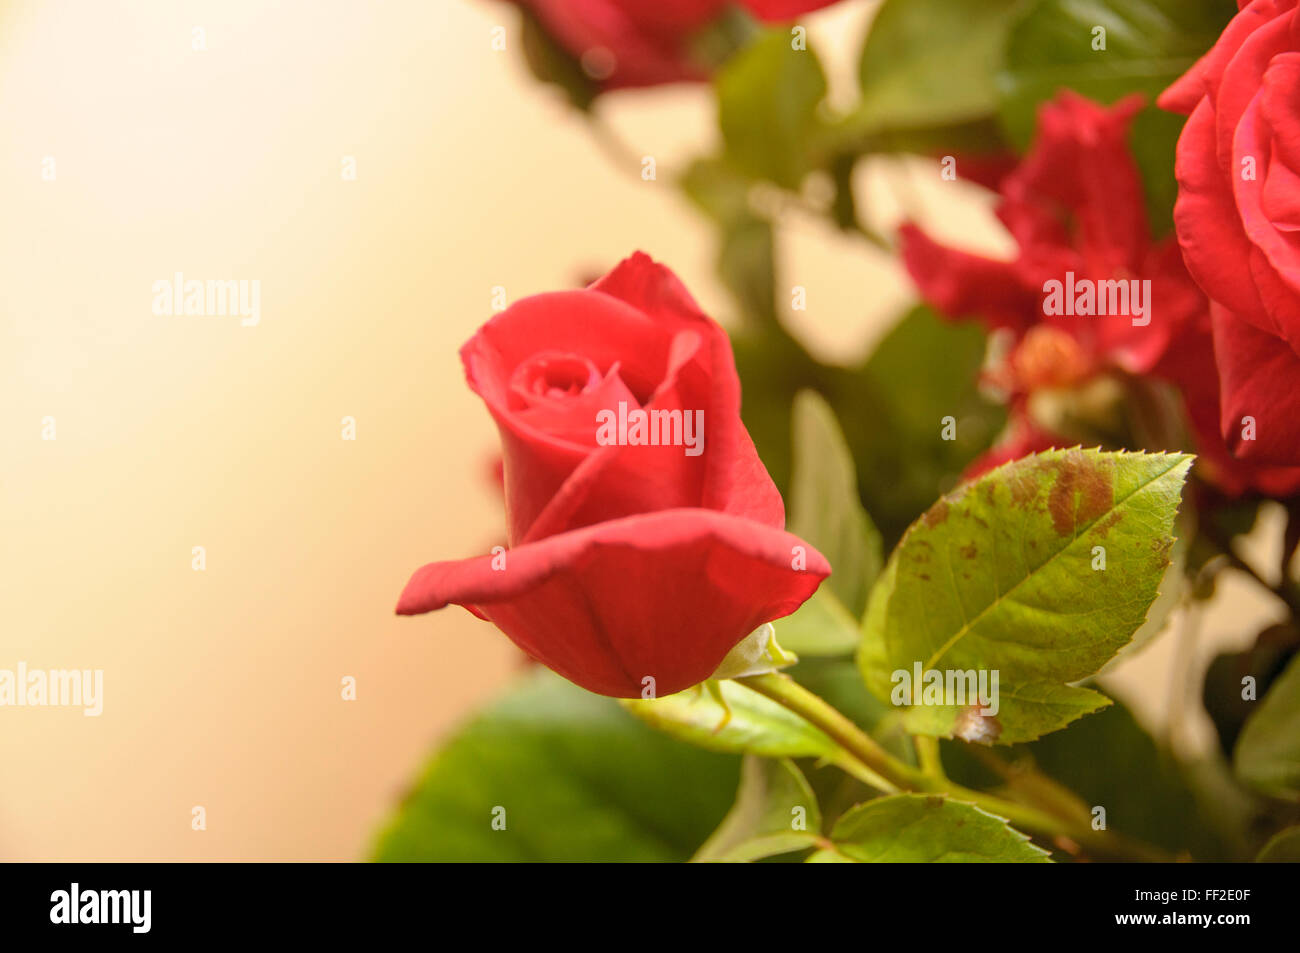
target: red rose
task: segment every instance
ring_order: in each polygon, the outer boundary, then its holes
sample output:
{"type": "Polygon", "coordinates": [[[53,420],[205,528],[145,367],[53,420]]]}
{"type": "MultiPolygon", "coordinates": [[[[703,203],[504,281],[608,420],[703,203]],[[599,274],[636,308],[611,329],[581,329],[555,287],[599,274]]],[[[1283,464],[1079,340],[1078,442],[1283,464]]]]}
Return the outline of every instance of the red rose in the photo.
{"type": "Polygon", "coordinates": [[[1296,0],[1256,0],[1243,6],[1213,48],[1158,100],[1163,108],[1191,115],[1179,140],[1176,168],[1180,189],[1174,219],[1186,262],[1195,279],[1216,304],[1211,313],[1221,394],[1219,430],[1234,453],[1246,461],[1300,465],[1300,107],[1300,23],[1296,0]]]}
{"type": "MultiPolygon", "coordinates": [[[[1020,246],[1017,258],[1004,262],[941,246],[911,224],[901,230],[903,260],[924,299],[949,317],[981,316],[990,327],[1010,329],[1018,345],[1034,348],[1034,360],[1011,362],[1032,367],[1037,377],[1068,374],[1079,379],[1111,366],[1142,374],[1154,367],[1186,322],[1205,307],[1205,301],[1186,273],[1175,240],[1152,242],[1146,218],[1140,176],[1127,144],[1129,124],[1142,102],[1133,96],[1108,109],[1067,90],[1040,109],[1038,135],[1030,152],[1015,170],[1000,179],[997,215],[1020,246]],[[1064,290],[1115,280],[1150,282],[1145,315],[1121,314],[1046,314],[1047,283],[1059,282],[1064,290]],[[1031,329],[1054,328],[1055,351],[1064,363],[1058,369],[1044,365],[1053,352],[1032,339],[1031,329]]],[[[1014,390],[1032,390],[1033,380],[1011,382],[1014,390]]]]}
{"type": "Polygon", "coordinates": [[[1219,433],[1220,386],[1216,365],[1210,308],[1186,326],[1178,341],[1171,347],[1152,374],[1174,382],[1181,391],[1189,425],[1195,438],[1198,455],[1197,467],[1200,475],[1227,495],[1235,497],[1253,490],[1274,497],[1287,497],[1300,491],[1300,467],[1271,465],[1234,456],[1219,433]]]}
{"type": "Polygon", "coordinates": [[[527,654],[590,691],[621,697],[639,697],[652,676],[656,694],[669,695],[709,678],[732,648],[762,624],[795,611],[831,571],[819,552],[783,530],[784,506],[740,419],[740,386],[727,334],[702,312],[671,271],[638,252],[586,290],[547,293],[520,300],[484,325],[461,351],[469,385],[483,398],[502,439],[510,545],[502,554],[426,565],[414,574],[397,604],[399,614],[419,614],[455,603],[496,624],[527,654]]]}
{"type": "MultiPolygon", "coordinates": [[[[708,79],[708,69],[692,55],[691,38],[734,4],[732,0],[512,0],[535,15],[549,36],[581,62],[586,72],[604,90],[658,85],[672,82],[708,79]]],[[[837,0],[739,0],[741,5],[763,20],[779,21],[829,5],[837,0]]]]}
{"type": "Polygon", "coordinates": [[[1049,446],[1071,446],[1074,441],[1043,429],[1030,415],[1028,397],[1036,391],[1073,388],[1111,370],[1161,377],[1179,387],[1200,455],[1199,474],[1233,496],[1254,488],[1276,495],[1300,490],[1300,468],[1272,467],[1234,459],[1205,409],[1218,407],[1219,384],[1215,371],[1215,340],[1210,333],[1210,305],[1187,271],[1175,238],[1152,242],[1145,215],[1141,181],[1127,144],[1128,127],[1141,101],[1131,97],[1107,109],[1066,90],[1040,111],[1038,137],[1020,165],[998,181],[998,216],[1019,244],[1017,257],[1001,262],[937,244],[912,224],[901,229],[903,259],[924,300],[949,317],[977,316],[1012,339],[1005,359],[987,372],[988,382],[1008,394],[1012,420],[1002,441],[972,465],[968,477],[1049,446]],[[1073,285],[1117,279],[1150,281],[1145,325],[1125,315],[1045,315],[1045,285],[1068,274],[1073,285]]]}

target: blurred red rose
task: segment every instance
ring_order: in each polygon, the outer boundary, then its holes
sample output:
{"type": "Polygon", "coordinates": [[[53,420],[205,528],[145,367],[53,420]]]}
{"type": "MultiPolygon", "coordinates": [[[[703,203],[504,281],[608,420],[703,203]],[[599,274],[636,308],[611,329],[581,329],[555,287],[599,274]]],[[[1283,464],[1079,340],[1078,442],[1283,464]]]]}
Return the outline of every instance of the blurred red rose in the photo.
{"type": "MultiPolygon", "coordinates": [[[[1132,96],[1107,109],[1067,90],[1040,109],[1038,136],[1031,151],[1013,172],[1001,178],[997,215],[1020,247],[1015,260],[999,261],[939,245],[910,223],[901,230],[903,260],[925,300],[949,317],[981,316],[990,327],[1010,329],[1017,348],[1035,348],[1030,360],[1012,359],[1011,364],[1030,367],[1036,377],[1065,374],[1078,380],[1109,366],[1144,374],[1155,365],[1184,324],[1205,307],[1204,299],[1187,275],[1175,240],[1151,242],[1139,174],[1126,142],[1129,125],[1142,100],[1132,96]],[[1077,284],[1113,280],[1151,280],[1149,324],[1136,323],[1130,315],[1045,315],[1045,283],[1065,281],[1068,272],[1077,284]],[[1030,330],[1046,327],[1058,332],[1048,337],[1030,330]],[[1046,363],[1055,353],[1059,367],[1046,363]]],[[[1033,390],[1033,380],[1012,380],[1012,390],[1033,390]]]]}
{"type": "Polygon", "coordinates": [[[717,19],[729,6],[743,6],[762,20],[779,21],[827,6],[838,0],[643,0],[511,0],[532,13],[552,39],[578,59],[587,74],[604,90],[708,79],[708,69],[691,55],[690,37],[717,19]]]}
{"type": "Polygon", "coordinates": [[[1244,460],[1278,464],[1300,464],[1300,108],[1300,21],[1296,0],[1257,0],[1244,4],[1210,52],[1158,99],[1160,107],[1190,115],[1179,141],[1176,168],[1180,188],[1174,220],[1189,270],[1215,304],[1211,311],[1221,395],[1218,427],[1233,452],[1244,460]],[[1254,418],[1253,440],[1250,429],[1244,418],[1254,418]]]}
{"type": "Polygon", "coordinates": [[[554,292],[522,299],[484,325],[461,351],[469,385],[485,400],[502,440],[510,549],[496,555],[430,564],[415,572],[397,604],[399,614],[419,614],[457,603],[497,625],[527,654],[592,692],[621,697],[640,697],[650,676],[657,694],[672,694],[708,678],[731,649],[762,623],[792,613],[831,571],[817,550],[784,531],[784,506],[740,419],[740,387],[727,334],[701,311],[674,274],[638,252],[586,290],[554,292]],[[702,424],[696,444],[627,445],[599,439],[598,414],[621,411],[693,413],[702,424]]]}
{"type": "Polygon", "coordinates": [[[1110,370],[1163,378],[1180,388],[1202,460],[1199,473],[1234,496],[1253,488],[1278,496],[1300,489],[1300,468],[1266,466],[1233,459],[1217,428],[1217,414],[1207,421],[1206,406],[1217,407],[1219,382],[1215,370],[1216,339],[1210,332],[1210,304],[1187,272],[1176,237],[1151,241],[1140,176],[1127,144],[1128,128],[1142,101],[1133,96],[1107,108],[1066,90],[1040,110],[1038,137],[1019,167],[1000,179],[997,215],[1020,246],[1014,260],[1000,261],[939,245],[910,223],[901,229],[903,259],[924,300],[949,317],[980,317],[988,327],[1008,333],[1013,341],[1004,360],[988,372],[989,382],[1007,393],[1012,417],[1005,440],[973,465],[968,476],[1047,447],[1072,445],[1074,441],[1052,434],[1030,418],[1028,396],[1037,391],[1074,388],[1110,370]],[[1068,272],[1074,282],[1151,281],[1145,315],[1136,320],[1127,314],[1075,315],[1045,313],[1046,283],[1063,281],[1068,272]]]}

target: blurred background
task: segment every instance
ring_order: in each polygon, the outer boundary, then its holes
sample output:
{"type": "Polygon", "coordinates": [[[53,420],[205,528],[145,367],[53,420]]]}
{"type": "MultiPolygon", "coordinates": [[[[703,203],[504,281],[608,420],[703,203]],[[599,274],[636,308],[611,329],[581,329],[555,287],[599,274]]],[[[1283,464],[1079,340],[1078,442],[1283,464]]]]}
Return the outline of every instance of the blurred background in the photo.
{"type": "MultiPolygon", "coordinates": [[[[521,657],[497,631],[458,609],[401,621],[391,611],[407,575],[424,562],[484,552],[502,535],[499,498],[490,472],[496,441],[487,413],[464,385],[456,350],[491,313],[494,287],[510,299],[585,282],[639,247],[673,268],[710,313],[727,322],[732,304],[714,275],[714,233],[668,182],[674,165],[707,150],[717,131],[708,88],[678,87],[603,96],[596,112],[608,135],[598,139],[553,89],[531,80],[516,49],[517,11],[489,0],[0,0],[0,520],[0,667],[104,669],[103,715],[91,719],[75,708],[0,708],[0,859],[359,859],[439,738],[519,671],[521,657]],[[152,283],[180,271],[189,278],[260,280],[262,319],[154,315],[152,283]],[[661,181],[641,180],[639,156],[655,156],[661,181]],[[491,30],[506,27],[507,50],[492,50],[491,30]],[[206,831],[191,830],[193,807],[206,809],[206,831]],[[344,678],[356,678],[356,701],[341,698],[344,678]],[[194,546],[205,547],[206,569],[192,569],[194,546]]],[[[808,287],[809,310],[782,315],[816,357],[848,364],[862,357],[914,294],[896,263],[861,241],[793,212],[779,221],[781,283],[808,287]]],[[[1244,647],[1280,610],[1229,579],[1207,613],[1103,680],[1153,729],[1186,749],[1209,744],[1203,714],[1185,715],[1174,688],[1221,647],[1244,647]]],[[[937,208],[920,161],[874,160],[861,168],[867,213],[885,227],[905,211],[937,235],[980,248],[1006,247],[980,191],[937,208]]],[[[859,0],[804,18],[832,77],[851,97],[853,58],[877,4],[859,0]]],[[[1253,540],[1268,565],[1281,540],[1264,525],[1253,540]]]]}

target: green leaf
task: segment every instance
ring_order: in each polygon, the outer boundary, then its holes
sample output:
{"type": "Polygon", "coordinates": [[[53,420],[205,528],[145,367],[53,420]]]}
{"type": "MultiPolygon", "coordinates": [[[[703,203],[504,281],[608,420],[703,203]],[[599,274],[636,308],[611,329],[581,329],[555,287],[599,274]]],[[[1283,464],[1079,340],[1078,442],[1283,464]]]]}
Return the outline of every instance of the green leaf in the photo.
{"type": "Polygon", "coordinates": [[[753,41],[761,32],[761,26],[744,10],[737,6],[728,6],[712,20],[686,38],[688,57],[708,72],[712,72],[753,41]]]}
{"type": "Polygon", "coordinates": [[[977,324],[948,322],[926,306],[917,306],[881,340],[864,367],[852,412],[832,398],[832,405],[840,408],[847,438],[854,451],[862,498],[887,540],[896,540],[905,528],[940,495],[955,486],[963,470],[988,446],[1004,424],[1005,413],[979,394],[978,381],[985,354],[986,334],[977,324]],[[956,421],[956,440],[943,439],[943,421],[950,416],[956,421]]]}
{"type": "Polygon", "coordinates": [[[854,458],[861,500],[890,546],[935,498],[955,486],[964,468],[987,447],[1003,426],[1005,412],[980,395],[977,383],[985,352],[986,334],[976,324],[948,322],[924,306],[911,309],[884,338],[864,366],[854,369],[819,364],[779,326],[733,335],[733,348],[745,395],[742,415],[761,457],[779,488],[787,493],[790,486],[792,407],[797,392],[814,388],[835,408],[854,458]],[[950,415],[956,419],[956,440],[943,440],[943,418],[950,415]]]}
{"type": "MultiPolygon", "coordinates": [[[[881,536],[860,503],[853,459],[832,409],[818,393],[806,389],[795,397],[793,416],[794,468],[790,499],[790,517],[787,523],[788,531],[813,544],[830,562],[833,572],[823,587],[854,617],[862,615],[870,589],[882,565],[881,536]]],[[[792,642],[791,649],[800,651],[792,642]]]]}
{"type": "Polygon", "coordinates": [[[457,732],[439,751],[378,840],[374,855],[378,861],[549,861],[682,861],[688,859],[733,803],[740,759],[705,752],[654,732],[627,715],[613,700],[593,695],[543,670],[457,732]],[[494,809],[504,809],[505,830],[493,830],[494,809]]]}
{"type": "Polygon", "coordinates": [[[1300,631],[1292,624],[1280,624],[1265,628],[1246,651],[1218,655],[1207,669],[1202,690],[1202,701],[1218,733],[1221,750],[1230,759],[1242,729],[1248,718],[1255,713],[1260,699],[1266,695],[1274,682],[1300,650],[1300,631]],[[1242,698],[1247,678],[1253,679],[1254,691],[1251,698],[1242,698]]]}
{"type": "Polygon", "coordinates": [[[1236,775],[1250,786],[1267,794],[1287,800],[1300,801],[1300,656],[1295,656],[1259,704],[1258,710],[1246,721],[1235,750],[1234,765],[1236,775]]]}
{"type": "Polygon", "coordinates": [[[985,674],[987,688],[998,676],[996,711],[982,713],[979,700],[952,696],[905,708],[905,723],[913,733],[1007,744],[1034,739],[1108,703],[1104,695],[1069,684],[1092,676],[1128,641],[1143,622],[1169,561],[1172,527],[1191,457],[1183,454],[1108,453],[1079,449],[1043,453],[1002,467],[944,497],[907,531],[871,595],[858,662],[869,689],[880,699],[891,698],[895,685],[910,700],[902,674],[939,672],[946,686],[952,673],[985,674]],[[1095,569],[1104,550],[1105,569],[1095,569]]]}
{"type": "Polygon", "coordinates": [[[805,863],[855,863],[851,859],[834,850],[828,849],[823,849],[812,854],[806,859],[805,863]]]}
{"type": "Polygon", "coordinates": [[[859,623],[824,583],[795,613],[778,621],[781,643],[799,655],[808,657],[849,655],[855,650],[861,637],[859,623]]]}
{"type": "Polygon", "coordinates": [[[676,694],[656,699],[621,699],[624,708],[649,725],[676,738],[714,751],[734,753],[746,752],[769,757],[831,757],[840,753],[838,746],[819,729],[775,702],[733,681],[726,680],[699,685],[676,694]],[[720,690],[722,701],[716,696],[720,690]]]}
{"type": "Polygon", "coordinates": [[[1278,833],[1265,845],[1256,858],[1256,862],[1265,863],[1300,863],[1300,826],[1293,826],[1278,833]]]}
{"type": "Polygon", "coordinates": [[[723,282],[736,299],[744,318],[754,323],[771,326],[776,323],[775,298],[775,250],[772,224],[751,210],[748,195],[754,182],[724,159],[711,158],[694,161],[679,180],[679,184],[689,199],[717,224],[720,238],[716,268],[723,282]]]}
{"type": "Polygon", "coordinates": [[[858,862],[933,862],[956,863],[1000,862],[1050,862],[1047,852],[1030,843],[1028,837],[1008,826],[1004,820],[971,805],[935,796],[901,794],[869,801],[846,813],[834,826],[830,837],[841,855],[858,862]]]}
{"type": "Polygon", "coordinates": [[[859,70],[862,98],[853,118],[855,127],[874,130],[905,129],[971,121],[994,113],[997,105],[996,76],[1002,61],[1002,48],[1015,11],[1023,6],[1022,0],[887,0],[875,17],[862,52],[859,70]]]}
{"type": "Polygon", "coordinates": [[[1000,114],[1011,138],[1023,147],[1032,139],[1038,105],[1053,98],[1060,88],[1069,88],[1107,105],[1134,91],[1143,94],[1150,105],[1135,121],[1131,142],[1145,183],[1152,220],[1160,233],[1170,228],[1172,207],[1177,187],[1173,172],[1174,148],[1185,119],[1154,108],[1155,97],[1194,64],[1214,43],[1237,7],[1229,0],[1035,0],[1013,26],[1006,44],[1005,68],[999,79],[1001,94],[1000,114]],[[1106,50],[1093,50],[1095,27],[1105,28],[1106,50]]]}
{"type": "Polygon", "coordinates": [[[789,32],[774,28],[729,61],[715,76],[720,126],[729,161],[749,175],[768,179],[787,188],[797,188],[812,166],[818,129],[817,108],[828,90],[822,67],[812,49],[793,50],[789,32]]]}
{"type": "Polygon", "coordinates": [[[765,759],[750,755],[744,758],[736,803],[715,832],[696,854],[695,861],[748,862],[810,848],[816,844],[821,826],[821,818],[815,795],[798,767],[787,759],[765,759]]]}

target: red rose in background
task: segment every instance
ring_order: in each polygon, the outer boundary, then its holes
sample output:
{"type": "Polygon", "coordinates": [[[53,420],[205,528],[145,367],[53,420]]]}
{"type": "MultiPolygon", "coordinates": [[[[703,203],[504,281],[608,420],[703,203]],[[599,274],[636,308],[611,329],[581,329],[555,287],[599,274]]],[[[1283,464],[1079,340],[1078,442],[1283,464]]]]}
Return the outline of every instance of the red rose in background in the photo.
{"type": "Polygon", "coordinates": [[[1206,303],[1187,275],[1175,240],[1152,243],[1146,218],[1141,180],[1126,139],[1130,122],[1142,102],[1133,96],[1107,109],[1067,90],[1039,111],[1039,132],[1032,149],[1015,170],[1000,179],[997,215],[1020,246],[1015,260],[1000,261],[941,246],[910,223],[901,230],[903,261],[925,300],[949,317],[982,316],[990,327],[1010,329],[1016,343],[1008,367],[1014,378],[1003,382],[1014,394],[1050,384],[1072,384],[1110,366],[1141,374],[1152,369],[1181,329],[1206,303]],[[1064,281],[1068,272],[1078,281],[1151,280],[1149,323],[1136,325],[1129,315],[1048,315],[1044,313],[1045,282],[1064,281]]]}
{"type": "Polygon", "coordinates": [[[819,552],[783,530],[785,508],[740,419],[740,387],[727,334],[701,311],[672,272],[638,252],[586,290],[547,293],[521,300],[485,324],[461,351],[469,385],[484,399],[501,435],[510,545],[505,554],[430,564],[415,572],[398,602],[399,614],[419,614],[455,603],[496,624],[526,653],[584,688],[609,696],[640,697],[650,676],[659,695],[675,693],[710,677],[730,650],[764,622],[792,613],[831,571],[819,552]],[[701,439],[692,446],[606,443],[598,434],[598,414],[640,410],[699,414],[701,439]]]}
{"type": "Polygon", "coordinates": [[[1142,102],[1133,96],[1108,109],[1066,90],[1040,110],[1038,135],[1031,150],[1015,170],[999,179],[997,215],[1020,246],[1015,260],[999,261],[938,245],[912,224],[901,229],[903,259],[924,300],[949,317],[979,316],[990,328],[1008,331],[1013,341],[1006,359],[988,373],[990,381],[1008,394],[1012,420],[1005,439],[972,467],[969,476],[1047,447],[1073,445],[1044,429],[1029,416],[1029,397],[1036,391],[1074,388],[1110,370],[1160,377],[1180,387],[1201,457],[1199,473],[1234,496],[1252,488],[1279,495],[1300,490],[1300,468],[1263,466],[1233,458],[1219,433],[1217,413],[1219,390],[1208,302],[1187,271],[1176,238],[1151,241],[1140,176],[1126,141],[1130,123],[1142,102]],[[1062,280],[1068,271],[1078,279],[1151,281],[1145,325],[1126,315],[1045,315],[1045,283],[1062,280]]]}
{"type": "Polygon", "coordinates": [[[1191,115],[1179,140],[1176,169],[1180,190],[1175,212],[1176,228],[1190,273],[1215,303],[1211,311],[1221,395],[1219,426],[1232,451],[1244,460],[1282,464],[1300,464],[1300,56],[1300,23],[1296,0],[1259,0],[1243,5],[1210,52],[1158,99],[1163,108],[1191,115]],[[1243,417],[1255,418],[1255,439],[1243,439],[1243,417]]]}
{"type": "MultiPolygon", "coordinates": [[[[708,70],[691,56],[690,38],[717,18],[730,6],[738,5],[732,0],[512,0],[535,15],[551,38],[581,61],[585,70],[604,90],[708,79],[708,70]]],[[[739,0],[739,4],[764,21],[779,21],[830,5],[837,0],[739,0]]]]}

